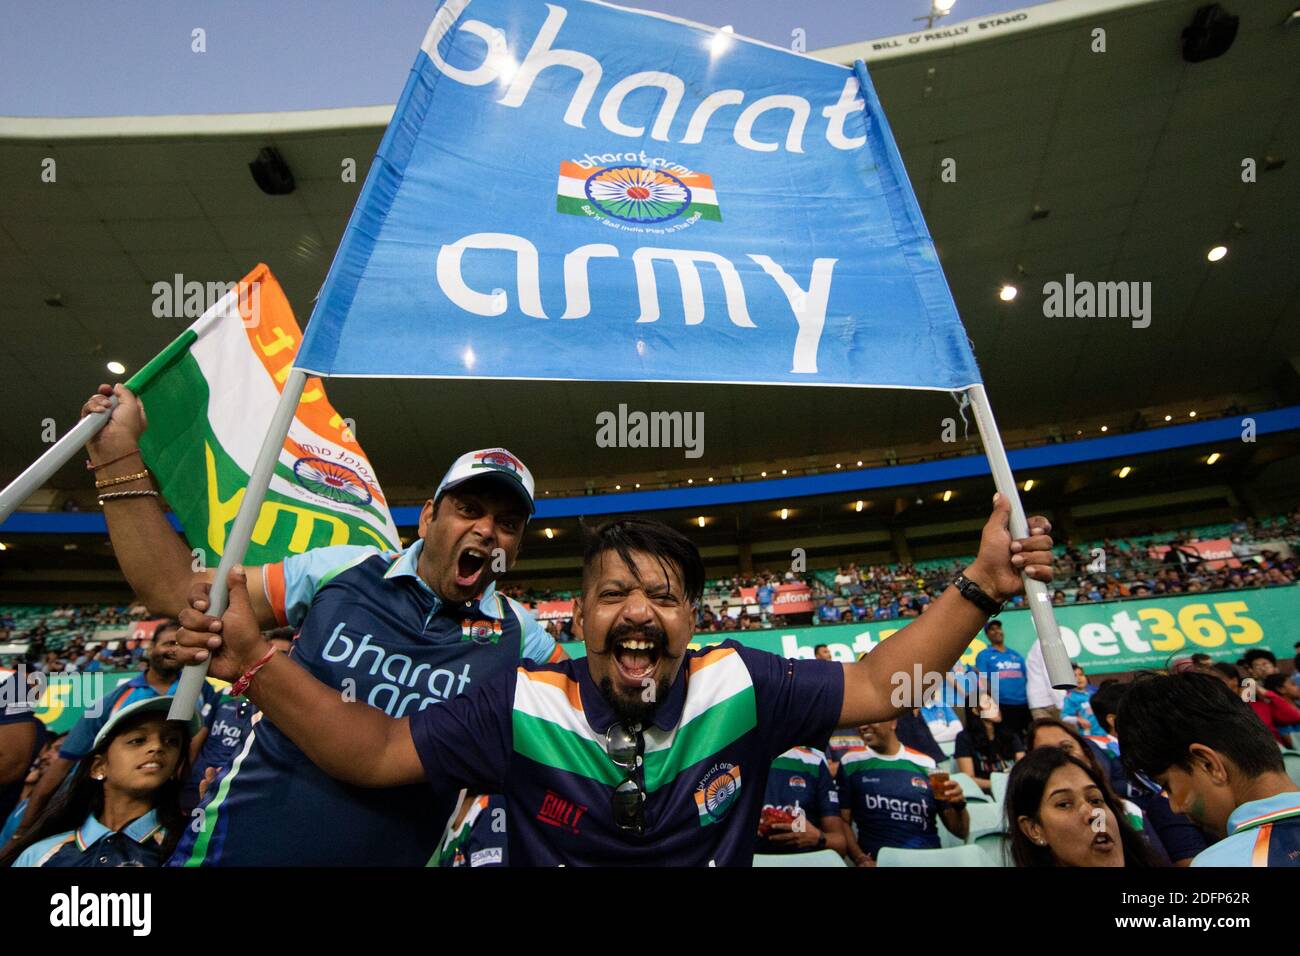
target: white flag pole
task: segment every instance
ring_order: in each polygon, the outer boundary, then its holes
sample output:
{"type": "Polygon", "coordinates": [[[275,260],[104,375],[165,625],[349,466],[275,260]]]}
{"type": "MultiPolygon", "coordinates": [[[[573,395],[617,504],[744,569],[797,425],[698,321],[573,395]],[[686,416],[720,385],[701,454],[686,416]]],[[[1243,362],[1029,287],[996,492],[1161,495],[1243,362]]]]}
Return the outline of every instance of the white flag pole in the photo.
{"type": "MultiPolygon", "coordinates": [[[[227,580],[230,570],[244,559],[253,528],[268,489],[275,466],[298,407],[307,379],[306,373],[295,368],[288,375],[251,474],[237,514],[227,539],[211,588],[207,614],[220,617],[227,608],[228,598],[227,580]]],[[[167,718],[175,720],[187,720],[196,710],[200,692],[208,670],[208,660],[185,667],[167,718]]]]}
{"type": "MultiPolygon", "coordinates": [[[[969,386],[966,392],[970,399],[997,491],[1011,502],[1010,531],[1013,538],[1026,538],[1029,533],[1026,517],[1001,437],[988,402],[983,384],[969,386]]],[[[1050,684],[1057,689],[1072,689],[1075,684],[1071,662],[1061,639],[1047,587],[1044,583],[1025,576],[1026,599],[1041,648],[1050,684]]]]}
{"type": "Polygon", "coordinates": [[[77,455],[79,450],[107,423],[118,402],[117,396],[111,396],[109,410],[88,415],[83,418],[15,479],[0,492],[0,523],[4,522],[16,508],[53,477],[56,472],[77,455]]]}

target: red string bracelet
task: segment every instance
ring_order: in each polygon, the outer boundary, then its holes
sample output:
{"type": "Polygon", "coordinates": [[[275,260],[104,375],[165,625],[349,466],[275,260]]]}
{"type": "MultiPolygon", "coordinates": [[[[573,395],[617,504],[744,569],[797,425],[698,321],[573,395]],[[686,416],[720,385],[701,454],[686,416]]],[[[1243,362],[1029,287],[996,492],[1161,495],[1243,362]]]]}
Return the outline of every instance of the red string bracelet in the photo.
{"type": "Polygon", "coordinates": [[[240,696],[244,695],[257,672],[269,662],[277,653],[276,648],[271,648],[264,656],[251,667],[232,685],[231,696],[240,696]]]}

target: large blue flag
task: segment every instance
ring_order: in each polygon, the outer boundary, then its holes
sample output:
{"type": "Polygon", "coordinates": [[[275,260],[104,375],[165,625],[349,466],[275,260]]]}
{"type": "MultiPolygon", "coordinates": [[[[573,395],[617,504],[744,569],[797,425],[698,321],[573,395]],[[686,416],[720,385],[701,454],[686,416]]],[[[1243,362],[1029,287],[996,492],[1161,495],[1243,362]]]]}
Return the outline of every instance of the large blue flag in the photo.
{"type": "Polygon", "coordinates": [[[297,366],[318,375],[721,382],[962,388],[980,381],[976,363],[882,109],[862,64],[850,69],[717,30],[586,0],[446,0],[435,14],[308,325],[297,366]]]}

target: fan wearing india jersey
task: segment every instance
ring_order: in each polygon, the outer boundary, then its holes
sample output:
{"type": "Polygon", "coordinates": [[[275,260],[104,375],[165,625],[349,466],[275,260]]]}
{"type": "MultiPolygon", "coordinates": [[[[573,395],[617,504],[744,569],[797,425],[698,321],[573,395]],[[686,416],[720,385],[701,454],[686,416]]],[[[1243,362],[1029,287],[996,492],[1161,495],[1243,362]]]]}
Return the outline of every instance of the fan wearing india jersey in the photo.
{"type": "Polygon", "coordinates": [[[763,804],[759,822],[756,853],[784,853],[831,849],[843,856],[847,847],[839,814],[839,797],[833,776],[821,751],[806,747],[794,747],[777,756],[768,772],[763,804]]]}
{"type": "Polygon", "coordinates": [[[1180,673],[1139,675],[1121,699],[1114,718],[1125,768],[1133,775],[1147,775],[1167,793],[1171,810],[1184,814],[1222,839],[1196,855],[1191,866],[1300,867],[1300,790],[1288,775],[1281,752],[1269,731],[1249,707],[1217,678],[1197,671],[1180,673]]]}
{"type": "Polygon", "coordinates": [[[932,785],[931,776],[938,768],[932,757],[903,745],[897,738],[895,720],[868,723],[861,728],[866,747],[843,755],[836,782],[841,795],[843,819],[856,828],[856,836],[849,834],[849,858],[859,866],[872,864],[881,848],[932,849],[940,847],[938,820],[955,836],[964,841],[969,830],[969,817],[960,785],[944,774],[932,785]]]}
{"type": "MultiPolygon", "coordinates": [[[[291,658],[336,696],[398,719],[441,704],[500,673],[512,673],[522,658],[549,661],[565,655],[524,606],[497,593],[495,583],[515,562],[533,509],[534,480],[522,462],[504,448],[490,448],[459,456],[420,512],[417,540],[401,552],[350,544],[319,548],[245,571],[253,622],[262,630],[288,625],[298,630],[291,658]]],[[[187,828],[170,865],[425,865],[437,849],[458,793],[439,794],[432,802],[426,786],[371,790],[335,780],[315,766],[263,711],[258,713],[219,782],[207,790],[194,826],[187,828]]],[[[211,572],[193,573],[190,547],[173,531],[157,498],[143,496],[107,501],[104,511],[114,551],[127,580],[150,610],[162,613],[205,599],[211,572]]],[[[100,480],[140,471],[139,438],[147,426],[143,407],[128,389],[104,387],[83,406],[83,415],[108,410],[110,393],[120,402],[86,448],[100,480]]]]}
{"type": "Polygon", "coordinates": [[[181,641],[188,661],[210,661],[212,675],[237,682],[268,717],[325,772],[354,786],[391,787],[427,780],[434,801],[461,788],[504,795],[508,807],[510,865],[750,865],[771,761],[792,747],[826,737],[837,726],[891,719],[896,713],[897,675],[946,671],[987,620],[988,607],[1023,592],[1025,577],[1052,580],[1051,526],[1041,516],[1029,518],[1030,537],[1013,540],[1009,530],[1010,503],[999,498],[981,536],[977,556],[924,613],[854,664],[788,659],[731,642],[703,650],[689,648],[706,573],[699,551],[685,534],[641,516],[612,520],[588,532],[574,623],[586,640],[587,657],[548,665],[527,661],[438,706],[399,718],[343,698],[290,658],[267,654],[241,570],[229,573],[230,607],[219,620],[195,606],[183,611],[181,641]]]}

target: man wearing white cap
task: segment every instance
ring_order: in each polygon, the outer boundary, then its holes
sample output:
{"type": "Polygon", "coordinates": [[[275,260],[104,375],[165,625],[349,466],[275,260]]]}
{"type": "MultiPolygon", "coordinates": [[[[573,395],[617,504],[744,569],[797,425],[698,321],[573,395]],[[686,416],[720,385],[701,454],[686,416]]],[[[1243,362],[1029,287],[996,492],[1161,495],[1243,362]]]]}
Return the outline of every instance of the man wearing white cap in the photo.
{"type": "MultiPolygon", "coordinates": [[[[349,545],[321,548],[245,571],[255,612],[263,629],[287,625],[300,629],[291,655],[319,680],[339,690],[345,699],[367,703],[394,717],[407,716],[458,695],[525,658],[545,663],[565,655],[524,606],[497,593],[494,585],[516,559],[534,504],[534,479],[522,462],[503,447],[465,453],[453,463],[420,513],[417,541],[401,552],[349,545]]],[[[295,745],[266,720],[257,720],[227,770],[207,791],[201,814],[179,845],[170,865],[425,865],[435,850],[455,803],[430,810],[431,793],[425,785],[372,791],[339,783],[317,769],[295,745]]],[[[108,502],[105,511],[113,547],[127,579],[154,613],[176,614],[186,605],[195,579],[189,549],[168,524],[157,498],[141,497],[108,502]]],[[[144,427],[139,404],[126,388],[116,389],[120,403],[88,449],[93,461],[106,461],[132,452],[144,427]]],[[[98,394],[85,407],[92,413],[108,400],[98,394]]]]}

